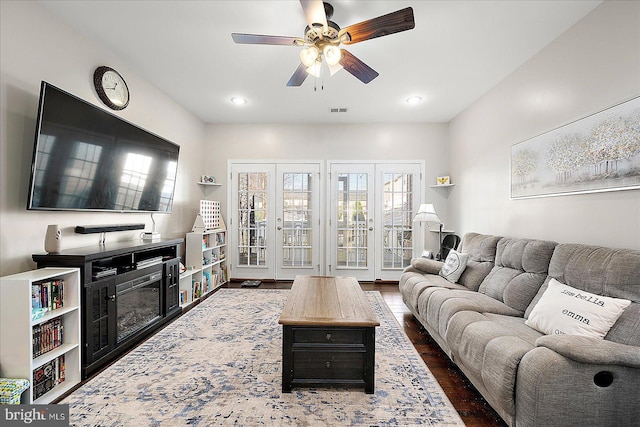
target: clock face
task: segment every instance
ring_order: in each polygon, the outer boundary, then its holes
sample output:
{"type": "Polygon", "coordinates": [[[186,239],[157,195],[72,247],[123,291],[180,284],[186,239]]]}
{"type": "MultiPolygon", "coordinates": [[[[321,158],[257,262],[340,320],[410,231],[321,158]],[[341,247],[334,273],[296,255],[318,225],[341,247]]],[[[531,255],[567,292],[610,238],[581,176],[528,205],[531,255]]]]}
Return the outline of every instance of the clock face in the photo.
{"type": "Polygon", "coordinates": [[[123,109],[128,105],[129,99],[129,91],[125,81],[117,71],[105,66],[102,66],[97,68],[94,74],[94,84],[99,98],[109,107],[115,110],[119,110],[123,109]]]}

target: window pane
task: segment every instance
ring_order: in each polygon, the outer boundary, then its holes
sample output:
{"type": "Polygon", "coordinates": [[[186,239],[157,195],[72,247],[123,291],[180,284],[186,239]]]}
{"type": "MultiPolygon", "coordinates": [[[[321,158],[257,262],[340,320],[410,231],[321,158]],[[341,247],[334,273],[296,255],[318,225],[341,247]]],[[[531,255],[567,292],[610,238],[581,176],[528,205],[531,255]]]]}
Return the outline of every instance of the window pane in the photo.
{"type": "Polygon", "coordinates": [[[412,230],[413,206],[413,174],[403,173],[385,173],[382,192],[384,202],[383,211],[382,258],[383,268],[400,270],[409,265],[413,250],[412,230]]]}

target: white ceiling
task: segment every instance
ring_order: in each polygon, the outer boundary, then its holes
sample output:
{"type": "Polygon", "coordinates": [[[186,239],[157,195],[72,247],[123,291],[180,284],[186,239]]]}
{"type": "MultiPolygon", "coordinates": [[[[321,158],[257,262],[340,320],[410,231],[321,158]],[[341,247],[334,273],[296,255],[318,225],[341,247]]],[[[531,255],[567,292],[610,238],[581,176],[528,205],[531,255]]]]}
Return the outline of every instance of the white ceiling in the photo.
{"type": "MultiPolygon", "coordinates": [[[[346,49],[381,74],[367,86],[344,70],[318,81],[314,90],[314,78],[308,78],[301,87],[285,87],[299,63],[299,47],[233,44],[231,32],[302,37],[306,23],[299,1],[237,1],[80,1],[67,1],[43,1],[39,2],[76,30],[116,54],[136,72],[207,123],[361,123],[448,122],[597,6],[601,0],[536,1],[514,0],[482,1],[442,1],[406,0],[384,1],[330,0],[335,10],[332,20],[343,27],[409,6],[414,8],[415,29],[351,45],[346,49]],[[229,102],[232,96],[244,96],[249,102],[241,108],[229,102]],[[413,108],[404,101],[411,95],[420,95],[424,100],[413,108]],[[348,113],[329,113],[329,107],[348,107],[348,113]]],[[[136,91],[133,86],[131,103],[135,102],[136,91]]]]}

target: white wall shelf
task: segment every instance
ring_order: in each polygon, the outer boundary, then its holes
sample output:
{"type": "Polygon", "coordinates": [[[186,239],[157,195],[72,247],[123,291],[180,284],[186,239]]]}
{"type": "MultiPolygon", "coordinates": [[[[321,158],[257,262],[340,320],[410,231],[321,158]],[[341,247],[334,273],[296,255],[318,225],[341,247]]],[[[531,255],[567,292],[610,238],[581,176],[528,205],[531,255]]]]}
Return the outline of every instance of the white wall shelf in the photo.
{"type": "Polygon", "coordinates": [[[208,186],[219,187],[223,185],[219,183],[217,183],[201,182],[197,182],[198,185],[204,186],[208,186]]]}
{"type": "Polygon", "coordinates": [[[443,184],[441,185],[430,185],[431,188],[439,188],[452,187],[456,185],[454,184],[443,184]]]}
{"type": "Polygon", "coordinates": [[[4,377],[29,379],[32,385],[26,393],[26,403],[44,404],[49,403],[64,394],[80,382],[81,378],[80,319],[80,273],[78,268],[43,268],[0,278],[0,376],[4,377]],[[32,286],[56,280],[63,280],[63,307],[49,311],[37,319],[32,319],[32,286]],[[34,371],[45,364],[55,360],[64,354],[64,380],[39,397],[35,399],[34,371]],[[63,341],[61,345],[35,357],[33,326],[43,325],[55,319],[60,319],[63,341]]]}

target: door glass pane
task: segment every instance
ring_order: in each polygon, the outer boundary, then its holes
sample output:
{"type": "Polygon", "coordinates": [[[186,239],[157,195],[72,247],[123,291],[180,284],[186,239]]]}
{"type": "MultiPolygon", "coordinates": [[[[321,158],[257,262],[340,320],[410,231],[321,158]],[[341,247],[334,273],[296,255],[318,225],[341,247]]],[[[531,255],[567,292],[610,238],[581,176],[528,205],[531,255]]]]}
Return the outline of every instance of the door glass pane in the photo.
{"type": "Polygon", "coordinates": [[[312,214],[313,210],[312,201],[312,173],[283,173],[283,189],[282,224],[278,225],[282,227],[282,267],[312,267],[312,214]]]}
{"type": "Polygon", "coordinates": [[[383,243],[382,259],[383,268],[390,269],[401,269],[409,265],[413,253],[412,230],[413,206],[413,174],[407,173],[384,173],[382,193],[383,201],[383,243]]]}
{"type": "Polygon", "coordinates": [[[264,172],[256,172],[254,173],[238,173],[238,215],[239,223],[237,228],[238,236],[238,266],[266,266],[266,244],[267,206],[268,202],[267,185],[268,174],[264,172]]]}
{"type": "Polygon", "coordinates": [[[337,206],[337,236],[336,240],[337,248],[337,267],[346,267],[351,268],[358,267],[367,268],[367,246],[368,242],[367,223],[369,206],[368,201],[368,173],[338,173],[337,206]]]}

